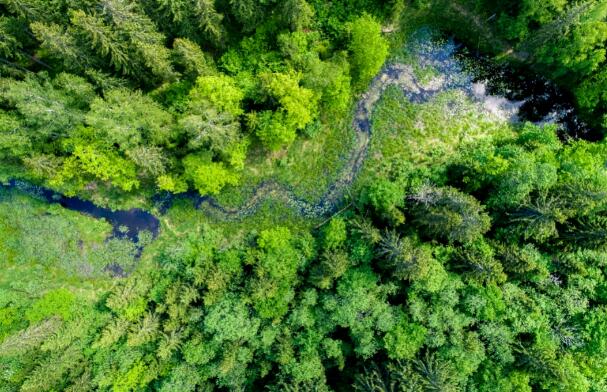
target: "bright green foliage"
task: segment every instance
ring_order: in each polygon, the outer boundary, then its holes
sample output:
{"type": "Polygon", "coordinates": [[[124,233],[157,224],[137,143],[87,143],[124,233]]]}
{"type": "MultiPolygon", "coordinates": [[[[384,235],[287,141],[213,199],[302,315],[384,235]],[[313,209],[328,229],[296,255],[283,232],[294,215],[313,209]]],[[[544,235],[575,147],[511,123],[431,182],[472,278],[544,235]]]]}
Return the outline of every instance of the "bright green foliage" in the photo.
{"type": "Polygon", "coordinates": [[[226,75],[221,74],[212,76],[201,76],[197,79],[196,84],[189,92],[187,108],[183,116],[180,120],[180,125],[187,134],[189,140],[188,147],[193,150],[207,149],[213,152],[217,158],[239,170],[243,168],[249,141],[241,136],[241,128],[238,118],[243,112],[242,107],[242,102],[244,95],[240,88],[236,85],[234,79],[226,75]]]}
{"type": "Polygon", "coordinates": [[[365,14],[352,22],[349,27],[350,39],[349,48],[353,79],[360,90],[369,83],[382,66],[388,54],[388,44],[381,34],[381,26],[372,16],[365,14]]]}
{"type": "Polygon", "coordinates": [[[604,204],[604,199],[598,196],[603,193],[604,187],[607,182],[607,169],[603,163],[602,158],[605,153],[605,144],[595,144],[579,141],[567,147],[560,156],[560,168],[559,175],[561,179],[561,191],[566,202],[566,206],[571,209],[573,214],[585,215],[589,212],[595,210],[600,210],[604,204]]]}
{"type": "Polygon", "coordinates": [[[337,285],[335,294],[327,297],[323,305],[331,321],[340,327],[347,328],[355,344],[355,353],[364,358],[369,358],[379,350],[381,342],[379,337],[394,328],[395,318],[393,311],[386,301],[387,287],[383,287],[378,284],[378,277],[368,268],[349,270],[340,280],[337,285]]]}
{"type": "Polygon", "coordinates": [[[352,95],[351,88],[351,78],[349,72],[349,64],[342,53],[330,62],[314,61],[308,66],[309,68],[302,81],[305,86],[310,88],[315,91],[321,91],[322,95],[320,100],[322,108],[338,113],[341,113],[348,109],[352,95]]]}
{"type": "Polygon", "coordinates": [[[303,256],[291,245],[292,237],[288,229],[283,227],[279,227],[274,229],[262,231],[257,241],[260,251],[256,257],[255,268],[255,274],[257,278],[252,283],[254,305],[262,318],[278,318],[284,315],[288,309],[288,305],[295,295],[293,287],[297,278],[297,271],[303,260],[303,256]]]}
{"type": "MultiPolygon", "coordinates": [[[[581,75],[588,75],[598,70],[605,60],[605,51],[604,44],[607,40],[607,23],[598,20],[596,21],[588,22],[576,27],[560,42],[558,47],[547,47],[538,48],[536,55],[539,61],[555,69],[553,76],[560,79],[571,72],[581,75]]],[[[605,15],[603,15],[600,19],[604,19],[605,15]]]]}
{"type": "Polygon", "coordinates": [[[115,146],[124,151],[128,150],[143,143],[157,145],[163,145],[169,141],[171,118],[162,108],[150,99],[138,93],[133,93],[125,89],[108,91],[105,95],[105,99],[97,98],[91,103],[91,109],[86,118],[87,124],[92,128],[96,138],[104,141],[110,146],[115,146]]]}
{"type": "Polygon", "coordinates": [[[178,177],[176,178],[172,176],[168,175],[160,175],[157,180],[157,185],[160,190],[162,190],[174,193],[182,193],[187,191],[188,187],[187,183],[183,179],[178,177]]]}
{"type": "MultiPolygon", "coordinates": [[[[203,156],[197,155],[190,155],[185,158],[183,162],[185,170],[185,176],[190,180],[197,191],[202,195],[218,193],[221,189],[227,185],[236,185],[239,180],[239,175],[224,167],[223,163],[219,162],[211,162],[203,156]]],[[[179,190],[179,182],[172,185],[163,182],[164,186],[169,185],[179,190]]]]}
{"type": "Polygon", "coordinates": [[[465,166],[475,168],[472,172],[464,174],[463,181],[470,184],[470,189],[474,190],[483,186],[484,182],[491,181],[495,189],[488,202],[492,205],[502,208],[509,208],[524,203],[533,191],[545,191],[553,187],[557,180],[558,165],[555,154],[560,145],[556,139],[554,127],[537,128],[530,124],[526,124],[518,141],[521,145],[510,144],[498,147],[487,145],[475,147],[465,159],[465,166]]]}
{"type": "Polygon", "coordinates": [[[255,335],[259,327],[259,320],[251,319],[249,315],[249,310],[239,297],[232,298],[228,297],[210,307],[204,321],[204,332],[209,334],[215,338],[218,342],[233,341],[231,342],[246,341],[252,339],[255,335]]]}
{"type": "Polygon", "coordinates": [[[234,116],[238,116],[243,113],[241,106],[241,102],[244,96],[242,92],[236,85],[234,79],[225,75],[221,74],[216,76],[201,76],[197,79],[196,84],[190,92],[190,106],[212,106],[221,112],[226,112],[234,116]]]}
{"type": "Polygon", "coordinates": [[[326,249],[334,249],[338,248],[342,246],[346,240],[347,233],[346,230],[346,224],[344,220],[340,218],[333,218],[327,225],[324,229],[324,236],[323,247],[326,249]]]}
{"type": "Polygon", "coordinates": [[[19,158],[27,154],[31,149],[31,143],[30,139],[25,131],[24,127],[20,122],[17,116],[2,112],[0,114],[0,129],[2,133],[0,135],[0,153],[3,158],[7,160],[19,158]]]}
{"type": "Polygon", "coordinates": [[[287,57],[287,61],[291,67],[303,71],[301,82],[302,86],[321,94],[322,108],[338,112],[346,110],[351,99],[349,65],[344,52],[340,52],[328,61],[320,60],[327,42],[322,40],[317,33],[309,32],[297,32],[279,35],[277,39],[281,53],[287,57]]]}
{"type": "Polygon", "coordinates": [[[30,323],[34,323],[56,315],[66,320],[73,316],[75,303],[75,296],[69,291],[65,289],[58,289],[47,293],[31,305],[33,306],[27,311],[25,316],[30,323]]]}
{"type": "Polygon", "coordinates": [[[314,119],[316,113],[317,99],[313,91],[299,86],[300,77],[296,75],[276,73],[262,76],[263,87],[269,96],[278,102],[282,111],[285,115],[286,126],[296,129],[301,129],[314,119]]]}
{"type": "Polygon", "coordinates": [[[425,328],[417,324],[408,322],[404,316],[395,326],[394,329],[388,332],[384,338],[384,343],[386,351],[389,357],[394,360],[403,359],[412,359],[424,343],[426,331],[425,328]]]}
{"type": "Polygon", "coordinates": [[[372,183],[366,190],[363,200],[371,205],[380,215],[385,217],[393,223],[404,223],[404,215],[400,210],[405,204],[405,198],[404,191],[397,183],[389,181],[386,179],[380,179],[372,183]]]}
{"type": "Polygon", "coordinates": [[[269,111],[254,113],[249,119],[250,126],[256,133],[266,148],[273,150],[290,145],[296,136],[296,131],[302,129],[316,117],[317,98],[313,91],[299,86],[299,75],[274,73],[262,75],[262,85],[266,94],[280,105],[279,109],[273,112],[269,111]]]}
{"type": "Polygon", "coordinates": [[[68,135],[70,131],[83,123],[84,112],[94,97],[93,87],[80,77],[68,74],[61,74],[52,80],[42,73],[39,77],[31,76],[22,81],[7,79],[2,80],[1,86],[3,99],[18,113],[24,126],[31,130],[29,137],[38,142],[46,142],[53,141],[60,137],[68,135]]]}
{"type": "Polygon", "coordinates": [[[73,155],[65,160],[60,170],[55,177],[50,180],[52,184],[60,186],[74,180],[82,186],[88,180],[87,176],[103,181],[110,181],[116,186],[126,191],[137,188],[140,184],[136,177],[136,169],[134,164],[119,157],[116,153],[109,151],[97,150],[94,146],[88,145],[78,145],[74,147],[73,155]]]}
{"type": "Polygon", "coordinates": [[[586,328],[584,332],[585,339],[587,339],[588,344],[587,349],[590,354],[599,356],[604,354],[607,349],[607,342],[605,332],[607,325],[607,314],[604,307],[596,309],[590,314],[586,316],[588,323],[586,324],[586,328]]]}
{"type": "Polygon", "coordinates": [[[271,150],[277,150],[292,143],[296,137],[296,129],[290,128],[286,125],[287,120],[285,114],[281,112],[264,111],[259,113],[255,113],[249,117],[249,126],[254,129],[257,136],[261,141],[265,147],[271,150]]]}

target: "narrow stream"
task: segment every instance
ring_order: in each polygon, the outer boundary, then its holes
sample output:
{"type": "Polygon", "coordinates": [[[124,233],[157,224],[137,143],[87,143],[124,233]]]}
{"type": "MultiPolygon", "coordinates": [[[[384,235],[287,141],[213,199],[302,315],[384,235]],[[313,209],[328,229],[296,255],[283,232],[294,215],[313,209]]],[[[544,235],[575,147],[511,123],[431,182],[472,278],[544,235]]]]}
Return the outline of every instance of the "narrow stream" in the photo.
{"type": "MultiPolygon", "coordinates": [[[[254,191],[252,196],[242,206],[231,208],[223,206],[213,197],[201,196],[191,192],[184,195],[170,196],[158,195],[160,211],[169,207],[174,199],[186,197],[193,200],[204,213],[222,220],[239,220],[254,213],[266,199],[271,198],[281,200],[304,216],[319,218],[330,214],[338,208],[346,191],[354,181],[364,162],[370,140],[372,127],[370,120],[373,108],[388,85],[398,85],[411,102],[422,103],[447,90],[458,89],[463,91],[487,110],[503,116],[505,120],[523,120],[535,122],[558,122],[564,134],[594,140],[598,138],[576,116],[569,96],[544,79],[528,76],[494,63],[489,59],[472,55],[452,40],[437,44],[428,34],[421,34],[407,46],[408,54],[414,58],[416,66],[431,67],[438,73],[432,80],[421,82],[412,65],[397,63],[387,64],[375,78],[356,105],[352,124],[356,141],[343,170],[318,202],[312,203],[297,197],[290,187],[271,180],[261,183],[254,191]]],[[[68,209],[84,213],[96,218],[106,219],[113,227],[113,236],[137,242],[139,233],[145,230],[156,236],[159,230],[159,219],[148,212],[140,209],[120,210],[114,211],[76,197],[67,197],[51,190],[18,180],[0,186],[21,191],[50,203],[57,203],[68,209]]]]}

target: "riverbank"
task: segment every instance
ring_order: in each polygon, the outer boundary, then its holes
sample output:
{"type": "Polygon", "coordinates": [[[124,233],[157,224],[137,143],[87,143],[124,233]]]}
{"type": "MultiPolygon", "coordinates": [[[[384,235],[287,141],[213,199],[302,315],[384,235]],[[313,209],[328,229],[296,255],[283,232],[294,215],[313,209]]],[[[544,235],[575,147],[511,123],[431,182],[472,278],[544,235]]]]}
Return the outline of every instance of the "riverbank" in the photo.
{"type": "MultiPolygon", "coordinates": [[[[448,103],[462,108],[458,118],[454,118],[455,124],[462,122],[475,125],[475,130],[482,124],[490,130],[496,126],[487,124],[486,115],[492,125],[494,121],[538,120],[530,117],[519,117],[519,109],[540,95],[544,100],[542,109],[551,112],[561,109],[561,100],[555,100],[554,107],[550,107],[550,96],[556,96],[559,90],[551,89],[546,99],[546,90],[526,90],[520,86],[516,91],[519,95],[509,94],[517,100],[491,94],[491,91],[501,92],[496,88],[498,80],[503,85],[508,83],[503,74],[489,75],[491,63],[485,60],[480,71],[472,72],[474,57],[461,58],[459,45],[452,41],[439,38],[427,29],[418,30],[404,49],[397,53],[373,80],[365,93],[359,98],[352,116],[351,129],[355,140],[341,170],[317,202],[313,202],[299,197],[291,186],[270,179],[257,185],[244,203],[236,207],[223,205],[217,198],[189,193],[182,195],[156,197],[156,216],[142,209],[112,210],[75,197],[67,197],[42,187],[38,187],[23,181],[10,181],[5,187],[16,189],[51,203],[57,203],[66,208],[107,220],[113,227],[112,236],[137,241],[140,232],[146,231],[156,238],[160,225],[159,217],[172,207],[176,201],[190,203],[198,210],[195,214],[202,214],[211,222],[241,222],[260,212],[264,205],[278,204],[305,220],[319,222],[339,210],[346,203],[345,198],[358,176],[364,164],[372,137],[372,115],[378,102],[388,88],[393,87],[400,91],[404,100],[410,104],[424,106],[438,96],[455,93],[462,94],[459,103],[448,103]],[[478,110],[473,119],[466,119],[474,110],[478,110]],[[465,100],[479,108],[466,107],[465,100]],[[527,92],[532,95],[522,96],[527,92]]],[[[450,135],[445,142],[446,149],[456,149],[455,141],[473,138],[469,131],[467,135],[450,135]]],[[[420,145],[410,152],[411,156],[429,154],[426,147],[420,145]]],[[[417,134],[409,136],[423,144],[424,134],[417,134]]],[[[400,119],[393,126],[399,127],[411,119],[400,119]]],[[[452,109],[442,107],[439,111],[451,113],[452,109]]],[[[382,122],[394,115],[379,116],[382,122]]],[[[543,118],[538,121],[559,121],[557,117],[547,120],[543,118]]],[[[274,221],[281,220],[274,216],[274,221]]]]}

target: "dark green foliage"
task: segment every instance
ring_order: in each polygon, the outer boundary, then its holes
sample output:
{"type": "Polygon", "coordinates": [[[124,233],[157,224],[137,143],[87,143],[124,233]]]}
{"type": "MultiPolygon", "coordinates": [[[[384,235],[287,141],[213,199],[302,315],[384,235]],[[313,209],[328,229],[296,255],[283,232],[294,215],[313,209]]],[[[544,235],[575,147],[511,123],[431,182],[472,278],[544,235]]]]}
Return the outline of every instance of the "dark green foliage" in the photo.
{"type": "Polygon", "coordinates": [[[462,243],[470,242],[482,236],[490,227],[490,219],[478,201],[473,197],[460,192],[453,188],[440,188],[427,185],[422,187],[414,194],[408,197],[414,204],[412,211],[414,222],[422,228],[424,233],[433,238],[462,243]]]}
{"type": "Polygon", "coordinates": [[[607,218],[603,216],[594,216],[579,221],[570,226],[562,235],[562,236],[566,243],[572,247],[592,249],[602,249],[607,243],[607,218]]]}
{"type": "Polygon", "coordinates": [[[457,32],[460,36],[476,46],[484,46],[486,50],[514,63],[529,66],[573,92],[579,107],[583,110],[586,120],[598,127],[605,129],[605,117],[607,110],[607,101],[604,93],[607,29],[605,18],[607,14],[607,3],[602,0],[577,1],[563,0],[538,1],[534,0],[496,2],[481,0],[446,2],[442,0],[425,2],[436,7],[430,12],[438,19],[439,23],[457,32]]]}
{"type": "Polygon", "coordinates": [[[488,283],[495,282],[500,283],[505,281],[506,277],[502,270],[502,266],[494,257],[494,252],[490,245],[481,240],[466,244],[455,251],[454,260],[456,265],[463,275],[481,283],[488,283]]]}

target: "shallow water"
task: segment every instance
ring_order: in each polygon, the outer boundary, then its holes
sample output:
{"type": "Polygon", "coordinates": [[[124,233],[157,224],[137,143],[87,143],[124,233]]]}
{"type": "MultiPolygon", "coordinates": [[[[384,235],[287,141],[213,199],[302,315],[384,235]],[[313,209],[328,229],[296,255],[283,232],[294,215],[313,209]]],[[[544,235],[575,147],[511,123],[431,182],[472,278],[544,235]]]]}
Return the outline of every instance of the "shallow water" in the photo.
{"type": "Polygon", "coordinates": [[[601,140],[603,136],[599,130],[592,128],[579,118],[576,111],[574,97],[568,92],[559,87],[554,83],[540,75],[533,73],[529,69],[510,67],[503,63],[498,63],[487,57],[475,52],[471,52],[464,45],[457,45],[456,57],[463,63],[467,64],[466,69],[476,83],[483,84],[490,95],[501,96],[512,101],[522,102],[517,114],[521,120],[537,123],[559,123],[559,132],[562,139],[572,138],[593,141],[601,140]]]}

